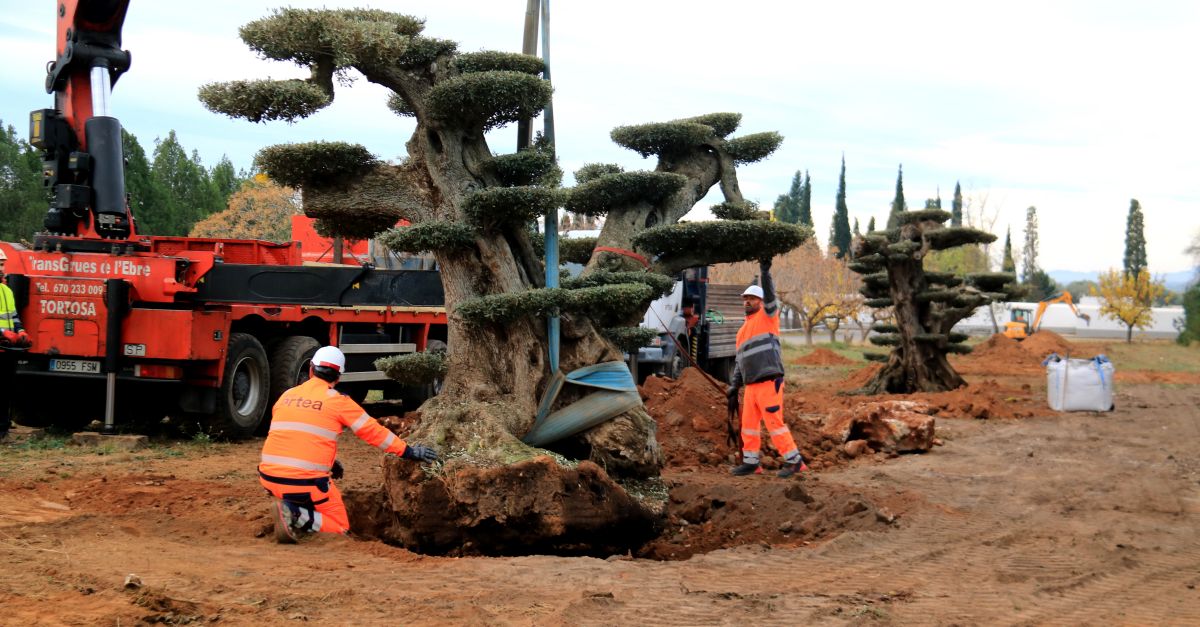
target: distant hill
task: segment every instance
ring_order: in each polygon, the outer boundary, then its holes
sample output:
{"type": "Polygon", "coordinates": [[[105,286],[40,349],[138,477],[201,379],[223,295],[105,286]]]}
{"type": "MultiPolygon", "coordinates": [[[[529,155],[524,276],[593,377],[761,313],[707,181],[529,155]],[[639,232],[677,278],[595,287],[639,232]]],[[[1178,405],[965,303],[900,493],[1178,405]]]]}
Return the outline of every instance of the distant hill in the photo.
{"type": "MultiPolygon", "coordinates": [[[[1046,271],[1055,281],[1064,286],[1072,282],[1083,280],[1096,281],[1099,271],[1086,272],[1063,270],[1050,270],[1046,271]]],[[[1162,277],[1167,288],[1174,291],[1183,291],[1196,278],[1196,273],[1192,271],[1179,271],[1177,272],[1165,273],[1162,277]]]]}

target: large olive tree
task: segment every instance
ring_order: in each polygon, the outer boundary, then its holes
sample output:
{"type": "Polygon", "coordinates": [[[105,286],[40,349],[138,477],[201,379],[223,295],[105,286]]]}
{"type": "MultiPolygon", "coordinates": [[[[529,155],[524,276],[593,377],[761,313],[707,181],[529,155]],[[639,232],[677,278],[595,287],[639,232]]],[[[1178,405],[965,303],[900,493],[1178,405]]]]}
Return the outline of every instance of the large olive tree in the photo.
{"type": "MultiPolygon", "coordinates": [[[[623,358],[613,339],[632,344],[645,337],[626,329],[672,282],[662,273],[705,260],[691,248],[719,250],[719,260],[759,258],[799,245],[805,234],[797,228],[760,222],[761,234],[748,227],[672,225],[718,181],[730,199],[742,204],[733,165],[765,157],[780,141],[774,134],[727,140],[740,116],[724,114],[668,123],[662,136],[636,126],[618,141],[661,159],[656,173],[626,173],[595,167],[574,191],[561,190],[552,146],[540,144],[514,154],[493,155],[483,133],[537,113],[548,103],[552,92],[539,58],[502,52],[459,53],[455,42],[423,37],[421,20],[382,11],[284,9],[241,28],[241,39],[266,58],[294,62],[311,70],[309,80],[232,82],[203,86],[200,99],[214,111],[255,121],[291,120],[312,114],[333,101],[335,80],[354,72],[391,90],[389,108],[416,121],[404,162],[388,165],[357,145],[322,142],[276,146],[262,150],[256,161],[275,181],[302,189],[305,211],[328,233],[365,238],[386,230],[381,239],[394,250],[432,252],[439,264],[450,321],[446,361],[430,356],[396,357],[378,365],[398,379],[445,373],[441,393],[421,408],[421,422],[410,438],[433,445],[448,455],[442,482],[423,513],[421,496],[408,486],[424,480],[401,462],[390,463],[385,481],[409,543],[446,542],[446,523],[461,529],[510,516],[512,505],[481,499],[461,477],[532,458],[540,452],[522,443],[552,375],[547,358],[546,316],[557,311],[562,317],[561,370],[566,371],[623,358]],[[586,275],[546,289],[539,239],[530,228],[537,218],[563,203],[577,212],[609,217],[599,240],[612,248],[644,250],[654,260],[651,267],[591,260],[586,275]],[[704,236],[725,234],[726,245],[698,246],[704,236]],[[389,230],[401,217],[414,225],[389,230]]],[[[578,435],[558,449],[595,462],[615,479],[656,477],[662,463],[652,419],[639,407],[578,435]]],[[[594,490],[611,492],[609,499],[629,499],[616,484],[583,472],[561,480],[564,486],[586,474],[594,490]]],[[[566,524],[544,526],[547,535],[568,535],[572,517],[547,510],[566,524]]],[[[564,257],[588,255],[592,241],[564,247],[564,257]]],[[[565,392],[559,404],[577,400],[579,392],[565,392]]],[[[603,515],[585,523],[604,524],[603,515]]]]}

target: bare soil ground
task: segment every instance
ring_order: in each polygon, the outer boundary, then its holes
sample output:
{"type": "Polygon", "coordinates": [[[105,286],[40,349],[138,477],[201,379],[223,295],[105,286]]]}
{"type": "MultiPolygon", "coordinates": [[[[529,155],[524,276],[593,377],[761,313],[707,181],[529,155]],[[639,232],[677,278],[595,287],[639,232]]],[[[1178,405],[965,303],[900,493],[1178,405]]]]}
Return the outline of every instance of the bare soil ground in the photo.
{"type": "MultiPolygon", "coordinates": [[[[816,469],[799,480],[779,480],[771,474],[734,479],[726,474],[727,455],[720,395],[715,408],[696,388],[649,400],[672,460],[663,478],[671,489],[668,531],[634,555],[593,558],[541,556],[498,558],[422,556],[375,541],[324,537],[293,547],[271,542],[265,500],[253,477],[259,443],[164,442],[136,453],[54,447],[53,443],[0,446],[0,625],[128,625],[153,623],[284,624],[306,621],[332,624],[864,624],[1199,624],[1200,604],[1200,387],[1183,382],[1119,384],[1115,413],[1050,414],[1041,408],[1045,381],[1029,373],[967,375],[973,392],[943,398],[936,428],[945,444],[924,455],[844,457],[810,426],[822,411],[867,399],[835,395],[860,373],[856,367],[800,369],[789,376],[788,418],[816,469]],[[988,420],[979,420],[964,404],[989,406],[988,420]],[[128,574],[136,574],[143,586],[123,588],[128,574]],[[678,399],[696,400],[704,409],[686,409],[678,399]],[[680,417],[667,419],[666,405],[680,417]]],[[[381,456],[349,436],[342,441],[347,477],[339,484],[350,493],[366,494],[377,488],[381,456]]]]}

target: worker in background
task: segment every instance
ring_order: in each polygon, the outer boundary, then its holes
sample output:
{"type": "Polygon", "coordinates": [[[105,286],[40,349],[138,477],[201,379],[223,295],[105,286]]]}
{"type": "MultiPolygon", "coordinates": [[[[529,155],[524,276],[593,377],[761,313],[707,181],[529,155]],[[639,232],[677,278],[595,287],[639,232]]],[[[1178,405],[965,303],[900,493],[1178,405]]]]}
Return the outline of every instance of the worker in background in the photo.
{"type": "Polygon", "coordinates": [[[730,409],[736,411],[738,400],[738,389],[745,385],[741,414],[742,463],[732,469],[732,474],[738,476],[761,474],[761,453],[762,425],[764,421],[775,449],[784,457],[784,465],[778,473],[778,477],[787,478],[807,468],[790,432],[783,419],[783,395],[784,373],[780,340],[779,305],[777,301],[770,272],[771,260],[760,261],[761,286],[751,285],[743,293],[745,320],[736,337],[736,364],[727,393],[730,409]]]}
{"type": "Polygon", "coordinates": [[[334,389],[345,367],[345,356],[337,347],[327,346],[318,349],[311,360],[309,380],[286,391],[273,406],[270,430],[263,447],[259,469],[260,482],[274,498],[275,537],[279,543],[294,543],[311,533],[319,532],[345,534],[349,528],[348,516],[340,492],[331,480],[342,478],[342,467],[336,459],[338,435],[347,427],[360,439],[388,453],[412,460],[427,462],[438,460],[436,453],[428,447],[407,444],[367,414],[356,402],[334,389]]]}
{"type": "MultiPolygon", "coordinates": [[[[24,349],[29,347],[31,342],[20,322],[14,294],[6,283],[0,282],[0,440],[5,439],[11,426],[9,415],[9,403],[14,366],[11,349],[24,349]]],[[[7,256],[0,248],[0,281],[4,279],[7,256]]]]}

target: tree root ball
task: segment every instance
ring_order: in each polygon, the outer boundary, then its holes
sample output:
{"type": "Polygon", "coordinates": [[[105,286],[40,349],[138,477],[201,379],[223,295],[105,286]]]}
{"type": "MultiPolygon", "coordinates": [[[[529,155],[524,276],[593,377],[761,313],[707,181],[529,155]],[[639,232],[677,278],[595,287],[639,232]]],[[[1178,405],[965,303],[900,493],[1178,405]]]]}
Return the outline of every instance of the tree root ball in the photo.
{"type": "Polygon", "coordinates": [[[421,553],[451,555],[528,555],[533,553],[605,556],[637,548],[661,532],[665,514],[665,500],[639,500],[631,496],[597,465],[586,461],[573,468],[561,466],[551,457],[544,456],[508,465],[485,467],[449,464],[439,473],[431,473],[414,462],[390,457],[385,463],[385,501],[391,509],[390,519],[378,509],[357,504],[354,510],[371,515],[356,525],[358,531],[421,553]]]}

